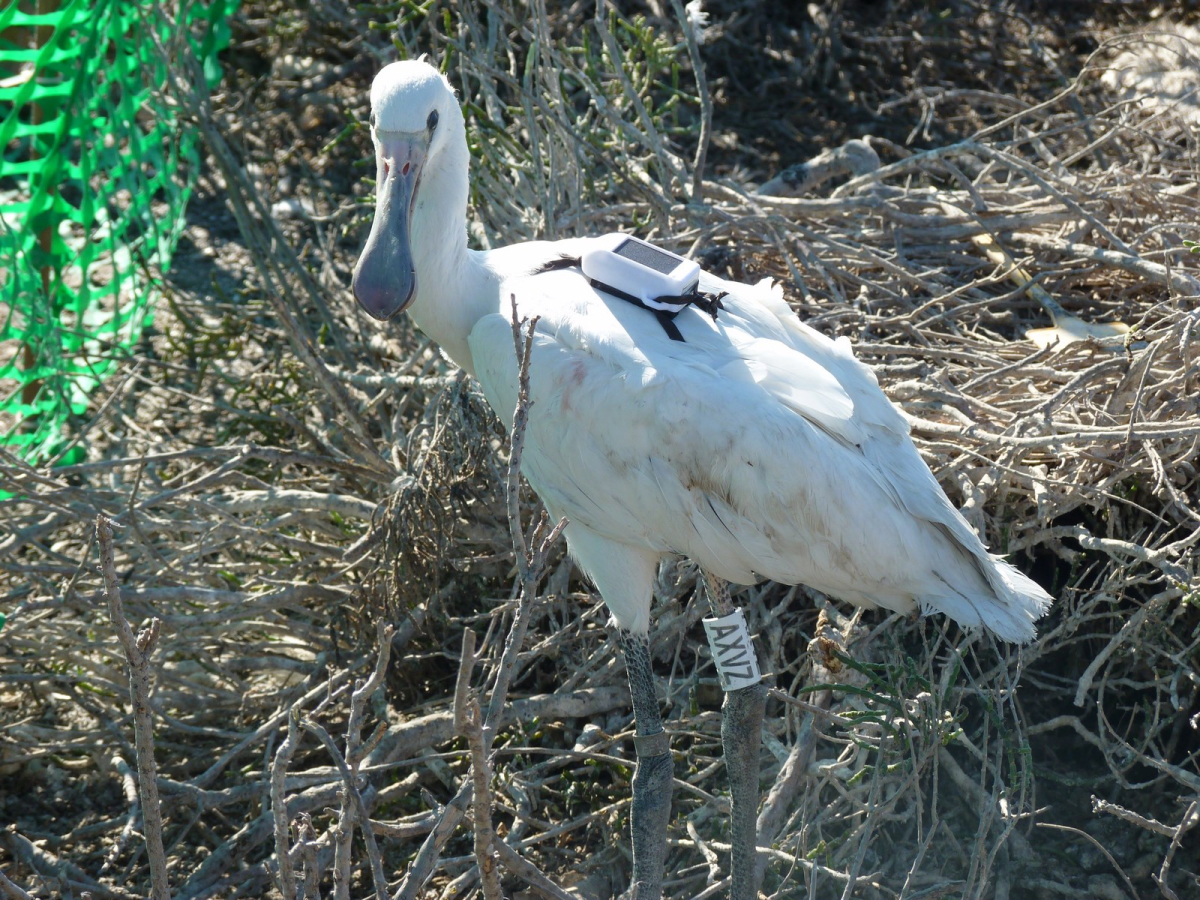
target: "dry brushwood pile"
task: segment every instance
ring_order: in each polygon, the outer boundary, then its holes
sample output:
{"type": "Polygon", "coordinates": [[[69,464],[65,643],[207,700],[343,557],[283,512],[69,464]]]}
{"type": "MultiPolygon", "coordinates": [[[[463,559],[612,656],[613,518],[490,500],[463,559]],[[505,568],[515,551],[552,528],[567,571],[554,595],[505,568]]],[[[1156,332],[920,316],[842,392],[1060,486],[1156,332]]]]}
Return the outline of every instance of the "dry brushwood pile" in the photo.
{"type": "MultiPolygon", "coordinates": [[[[828,335],[846,335],[911,421],[917,445],[951,497],[991,546],[1041,582],[1057,600],[1035,643],[1016,649],[944,621],[862,612],[806,590],[767,583],[739,591],[773,686],[763,751],[763,893],[778,898],[1200,897],[1200,405],[1200,255],[1200,154],[1191,93],[1151,101],[1101,81],[1119,55],[1162,43],[1142,3],[1060,21],[1020,4],[827,4],[775,14],[740,0],[708,4],[709,22],[692,22],[676,0],[618,7],[493,1],[374,4],[243,4],[219,94],[205,100],[185,59],[168,91],[206,142],[205,172],[155,327],[71,436],[88,461],[60,468],[0,460],[4,523],[0,539],[0,892],[6,897],[159,897],[165,880],[173,897],[613,897],[628,886],[632,708],[605,612],[510,469],[509,426],[404,318],[380,327],[357,310],[347,286],[371,216],[373,163],[365,125],[369,80],[383,61],[425,52],[442,64],[464,100],[473,161],[471,236],[476,247],[627,229],[740,280],[776,277],[799,315],[828,335]],[[788,198],[754,191],[782,168],[867,134],[880,162],[788,198]],[[1081,340],[1033,343],[1026,330],[1113,325],[1081,340]]],[[[718,685],[699,621],[707,609],[687,561],[668,561],[659,574],[652,637],[676,773],[666,893],[673,898],[721,897],[727,868],[727,789],[720,754],[718,685]]]]}

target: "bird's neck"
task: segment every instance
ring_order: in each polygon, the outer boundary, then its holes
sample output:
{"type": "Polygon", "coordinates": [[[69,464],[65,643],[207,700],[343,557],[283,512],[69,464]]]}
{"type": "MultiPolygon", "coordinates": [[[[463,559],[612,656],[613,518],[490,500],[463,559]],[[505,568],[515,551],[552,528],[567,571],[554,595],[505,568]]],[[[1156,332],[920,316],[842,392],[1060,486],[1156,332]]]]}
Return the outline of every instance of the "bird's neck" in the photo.
{"type": "Polygon", "coordinates": [[[474,370],[467,339],[476,322],[489,311],[486,304],[487,291],[481,289],[485,274],[467,251],[466,209],[468,200],[468,179],[464,140],[463,159],[450,158],[424,172],[412,223],[412,252],[416,262],[417,290],[409,313],[421,331],[437,342],[450,359],[473,375],[474,370]]]}

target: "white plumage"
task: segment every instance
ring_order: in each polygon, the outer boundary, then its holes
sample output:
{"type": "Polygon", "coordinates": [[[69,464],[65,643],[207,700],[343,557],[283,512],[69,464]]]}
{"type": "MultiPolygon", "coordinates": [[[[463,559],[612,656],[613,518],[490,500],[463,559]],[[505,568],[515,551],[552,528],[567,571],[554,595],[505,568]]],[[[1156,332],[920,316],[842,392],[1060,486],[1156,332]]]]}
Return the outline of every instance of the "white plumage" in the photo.
{"type": "Polygon", "coordinates": [[[717,318],[691,307],[675,318],[685,342],[672,341],[651,313],[592,288],[577,270],[529,274],[551,259],[579,253],[584,241],[533,242],[480,253],[466,250],[467,151],[461,114],[446,79],[422,62],[401,62],[383,69],[371,90],[379,164],[379,212],[355,277],[356,293],[367,310],[384,319],[411,303],[414,320],[458,364],[476,376],[493,408],[506,420],[517,403],[517,367],[511,337],[509,297],[514,294],[521,316],[539,318],[531,365],[532,408],[522,469],[553,515],[568,517],[567,542],[623,628],[646,630],[654,568],[663,553],[682,554],[719,577],[743,585],[763,578],[805,584],[857,605],[943,612],[967,627],[984,626],[1006,640],[1027,641],[1051,600],[1041,587],[989,552],[948,500],[915,449],[904,418],[881,391],[871,370],[854,358],[847,339],[831,340],[800,321],[769,281],[751,287],[702,275],[701,290],[729,292],[717,318]],[[395,200],[387,195],[391,143],[429,133],[412,190],[408,262],[399,262],[384,213],[395,200]],[[411,286],[402,277],[405,264],[416,274],[411,286]]]}

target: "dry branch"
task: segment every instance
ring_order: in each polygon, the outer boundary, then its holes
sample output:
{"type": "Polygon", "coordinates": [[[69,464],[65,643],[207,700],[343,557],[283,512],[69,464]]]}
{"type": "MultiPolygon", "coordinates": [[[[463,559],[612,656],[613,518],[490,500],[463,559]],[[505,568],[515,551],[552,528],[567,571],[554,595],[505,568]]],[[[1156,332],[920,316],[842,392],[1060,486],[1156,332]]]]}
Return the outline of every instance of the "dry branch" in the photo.
{"type": "Polygon", "coordinates": [[[482,728],[482,714],[477,698],[472,694],[467,697],[462,714],[456,717],[461,721],[463,733],[467,740],[471,759],[473,802],[473,827],[475,838],[475,856],[479,869],[479,875],[485,900],[502,900],[503,896],[497,864],[495,830],[492,821],[492,793],[490,789],[491,771],[482,728]]]}
{"type": "Polygon", "coordinates": [[[0,889],[8,900],[33,900],[30,894],[8,878],[1,870],[0,873],[0,889]]]}
{"type": "Polygon", "coordinates": [[[141,807],[136,773],[131,769],[126,761],[118,755],[113,757],[112,764],[121,777],[123,791],[130,808],[125,824],[105,859],[100,874],[104,874],[114,866],[135,834],[141,807]]]}
{"type": "Polygon", "coordinates": [[[303,883],[303,895],[306,900],[320,900],[319,879],[319,868],[317,860],[317,838],[309,815],[305,813],[300,816],[300,825],[298,837],[304,866],[303,883]]]}
{"type": "Polygon", "coordinates": [[[161,620],[155,618],[135,636],[124,615],[114,559],[112,522],[102,515],[97,517],[96,526],[110,620],[123,648],[129,667],[129,692],[132,705],[139,789],[143,814],[144,832],[151,873],[151,895],[154,900],[171,900],[163,841],[163,821],[157,786],[157,770],[151,712],[152,673],[150,661],[159,640],[161,620]]]}
{"type": "Polygon", "coordinates": [[[286,773],[298,746],[299,732],[297,727],[299,711],[293,709],[287,720],[287,735],[277,750],[273,759],[270,780],[271,808],[274,820],[275,853],[280,890],[284,900],[294,900],[297,896],[297,886],[295,874],[291,861],[291,846],[289,838],[289,820],[284,793],[286,773]]]}

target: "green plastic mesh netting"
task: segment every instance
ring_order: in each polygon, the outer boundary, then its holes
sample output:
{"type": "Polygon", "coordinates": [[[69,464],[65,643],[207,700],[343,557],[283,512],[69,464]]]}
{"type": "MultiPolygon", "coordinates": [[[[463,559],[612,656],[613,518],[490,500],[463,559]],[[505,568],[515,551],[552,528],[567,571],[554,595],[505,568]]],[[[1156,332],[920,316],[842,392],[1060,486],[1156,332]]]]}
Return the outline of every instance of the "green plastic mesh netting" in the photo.
{"type": "Polygon", "coordinates": [[[164,49],[187,39],[202,62],[211,88],[221,77],[215,54],[229,42],[228,18],[237,0],[184,0],[175,7],[178,25],[170,23],[153,0],[29,0],[3,3],[0,14],[0,320],[0,446],[29,462],[74,461],[85,449],[66,440],[70,424],[85,421],[89,395],[138,340],[157,293],[156,282],[169,263],[184,222],[184,214],[198,162],[195,137],[178,123],[160,91],[168,75],[164,49]]]}

